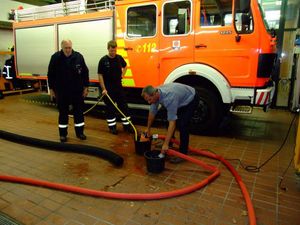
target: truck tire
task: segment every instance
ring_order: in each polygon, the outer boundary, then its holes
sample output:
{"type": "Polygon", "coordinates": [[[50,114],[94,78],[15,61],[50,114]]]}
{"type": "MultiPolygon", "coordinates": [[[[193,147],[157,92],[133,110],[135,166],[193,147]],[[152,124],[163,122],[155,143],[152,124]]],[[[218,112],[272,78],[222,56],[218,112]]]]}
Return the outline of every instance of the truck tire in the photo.
{"type": "Polygon", "coordinates": [[[214,134],[218,129],[220,123],[223,116],[223,108],[222,103],[213,91],[207,89],[202,87],[197,87],[195,88],[199,96],[200,100],[192,118],[190,126],[191,130],[192,133],[203,134],[214,134]]]}

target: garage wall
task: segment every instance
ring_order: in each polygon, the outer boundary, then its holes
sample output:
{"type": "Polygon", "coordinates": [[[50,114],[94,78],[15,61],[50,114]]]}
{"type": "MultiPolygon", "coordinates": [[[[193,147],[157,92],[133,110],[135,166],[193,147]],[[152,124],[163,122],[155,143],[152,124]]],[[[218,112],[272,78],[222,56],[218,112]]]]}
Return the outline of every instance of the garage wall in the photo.
{"type": "MultiPolygon", "coordinates": [[[[0,28],[0,51],[9,51],[9,49],[13,44],[12,35],[12,31],[10,30],[1,30],[0,28]]],[[[0,53],[0,65],[1,71],[3,70],[3,66],[6,59],[10,58],[10,56],[8,55],[1,55],[0,53]]]]}
{"type": "Polygon", "coordinates": [[[20,6],[22,6],[24,9],[29,8],[36,7],[36,6],[28,4],[15,1],[9,0],[1,0],[0,3],[0,9],[1,7],[0,14],[0,20],[3,21],[8,21],[8,17],[7,15],[10,11],[12,9],[16,9],[20,6]]]}
{"type": "MultiPolygon", "coordinates": [[[[22,6],[25,10],[25,8],[29,8],[36,7],[36,6],[19,2],[10,0],[1,0],[0,3],[0,21],[9,21],[8,18],[8,13],[9,13],[11,9],[16,9],[20,6],[22,6]]],[[[9,51],[9,50],[13,45],[13,34],[12,30],[2,29],[0,29],[0,52],[3,51],[9,51]]],[[[6,59],[10,58],[10,56],[8,55],[1,55],[0,53],[0,67],[2,72],[3,66],[4,64],[6,59]]]]}
{"type": "Polygon", "coordinates": [[[278,85],[277,99],[276,106],[283,107],[288,107],[290,103],[291,99],[289,99],[291,90],[292,92],[294,88],[292,85],[291,78],[292,73],[294,56],[295,41],[297,32],[298,21],[299,21],[300,4],[299,0],[288,0],[287,4],[286,11],[280,14],[285,17],[285,23],[283,41],[281,60],[280,71],[280,79],[278,85]]]}

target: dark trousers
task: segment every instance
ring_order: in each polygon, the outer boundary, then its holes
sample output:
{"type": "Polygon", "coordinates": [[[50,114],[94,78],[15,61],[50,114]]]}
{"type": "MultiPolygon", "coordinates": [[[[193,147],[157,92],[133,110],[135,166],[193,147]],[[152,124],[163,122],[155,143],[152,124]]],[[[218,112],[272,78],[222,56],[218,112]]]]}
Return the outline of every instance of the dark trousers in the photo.
{"type": "Polygon", "coordinates": [[[82,95],[82,92],[78,93],[74,93],[66,95],[60,94],[57,95],[57,102],[59,113],[58,124],[59,122],[59,132],[60,136],[67,136],[68,121],[69,107],[72,106],[73,108],[74,122],[76,135],[79,136],[77,135],[83,134],[84,124],[83,108],[84,104],[84,99],[82,95]]]}
{"type": "Polygon", "coordinates": [[[199,103],[199,98],[197,94],[196,94],[194,98],[189,104],[178,109],[177,115],[178,117],[177,124],[179,129],[180,135],[180,142],[179,151],[184,154],[187,154],[188,150],[189,142],[189,125],[192,118],[194,112],[196,108],[199,103]]]}
{"type": "MultiPolygon", "coordinates": [[[[108,93],[111,98],[113,101],[113,102],[117,103],[118,108],[122,111],[125,116],[129,117],[129,112],[126,100],[125,101],[125,96],[122,90],[108,90],[108,93]]],[[[107,96],[106,95],[103,99],[106,106],[106,117],[108,124],[108,125],[110,128],[116,125],[116,114],[117,110],[110,100],[109,100],[107,96]]],[[[127,122],[126,118],[121,118],[124,126],[129,125],[128,120],[127,122]]]]}

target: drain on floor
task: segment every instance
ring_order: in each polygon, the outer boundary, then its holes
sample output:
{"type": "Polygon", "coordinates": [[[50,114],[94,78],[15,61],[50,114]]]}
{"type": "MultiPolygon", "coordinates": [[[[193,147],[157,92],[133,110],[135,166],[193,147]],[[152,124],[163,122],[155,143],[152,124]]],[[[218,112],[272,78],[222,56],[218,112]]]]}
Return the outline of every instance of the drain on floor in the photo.
{"type": "Polygon", "coordinates": [[[1,212],[0,213],[0,224],[3,225],[23,225],[23,224],[10,217],[6,215],[1,212]]]}

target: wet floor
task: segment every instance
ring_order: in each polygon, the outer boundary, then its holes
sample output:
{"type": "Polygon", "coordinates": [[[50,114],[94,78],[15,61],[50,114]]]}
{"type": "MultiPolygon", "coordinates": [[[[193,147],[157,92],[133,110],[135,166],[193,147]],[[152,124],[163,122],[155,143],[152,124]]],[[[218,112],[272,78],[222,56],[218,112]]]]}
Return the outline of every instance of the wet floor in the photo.
{"type": "MultiPolygon", "coordinates": [[[[150,225],[154,224],[171,225],[210,225],[249,224],[246,207],[240,190],[231,174],[219,161],[191,154],[194,157],[219,168],[222,174],[210,184],[201,189],[189,194],[170,199],[146,201],[116,200],[86,196],[38,187],[4,182],[0,182],[0,211],[24,224],[54,225],[64,224],[105,225],[150,225]]],[[[30,146],[26,146],[0,139],[0,173],[5,174],[44,180],[103,191],[127,193],[154,193],[174,190],[186,187],[202,180],[209,176],[210,172],[190,162],[171,164],[167,159],[164,172],[157,174],[148,173],[144,157],[136,154],[133,136],[122,131],[120,122],[118,123],[119,135],[115,136],[109,133],[100,108],[86,116],[86,129],[87,141],[77,140],[74,132],[72,119],[70,120],[69,143],[90,145],[107,149],[116,153],[124,158],[123,167],[116,167],[107,161],[94,156],[65,152],[50,151],[30,146]]],[[[294,174],[293,162],[289,167],[294,150],[297,120],[291,124],[295,115],[288,111],[271,109],[267,114],[256,108],[252,115],[232,115],[227,118],[221,131],[217,136],[209,136],[191,135],[190,142],[192,147],[214,152],[228,159],[241,176],[248,190],[253,203],[258,225],[300,225],[300,178],[294,174]],[[279,153],[256,173],[247,171],[242,168],[251,165],[259,168],[275,152],[279,149],[286,136],[286,142],[279,153]],[[287,171],[280,185],[281,177],[286,169],[287,171]]],[[[29,101],[36,93],[23,95],[9,96],[0,101],[0,129],[13,133],[46,140],[58,141],[57,112],[54,106],[29,101]]],[[[145,112],[134,112],[134,119],[138,130],[144,130],[146,125],[145,112]]],[[[156,122],[154,133],[165,134],[166,122],[156,122]]],[[[152,148],[159,148],[161,141],[153,142],[152,148]]]]}

